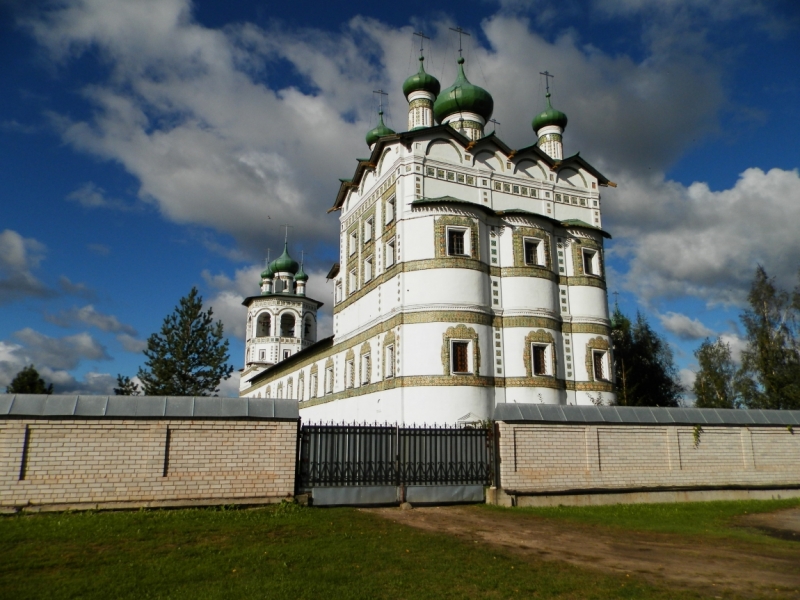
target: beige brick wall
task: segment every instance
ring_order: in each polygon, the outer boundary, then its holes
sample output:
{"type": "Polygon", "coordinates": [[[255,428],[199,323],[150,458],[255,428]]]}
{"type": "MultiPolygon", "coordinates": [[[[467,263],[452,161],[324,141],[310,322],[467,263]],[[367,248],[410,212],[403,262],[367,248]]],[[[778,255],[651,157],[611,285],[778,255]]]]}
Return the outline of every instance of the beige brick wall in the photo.
{"type": "Polygon", "coordinates": [[[800,485],[800,434],[781,427],[704,427],[696,438],[694,427],[688,426],[586,425],[523,424],[499,422],[498,426],[499,440],[500,486],[510,493],[543,493],[587,489],[626,489],[671,487],[778,486],[800,485]]]}
{"type": "Polygon", "coordinates": [[[0,508],[30,505],[81,504],[148,504],[215,501],[276,500],[293,494],[296,456],[296,421],[136,420],[0,420],[0,508]]]}

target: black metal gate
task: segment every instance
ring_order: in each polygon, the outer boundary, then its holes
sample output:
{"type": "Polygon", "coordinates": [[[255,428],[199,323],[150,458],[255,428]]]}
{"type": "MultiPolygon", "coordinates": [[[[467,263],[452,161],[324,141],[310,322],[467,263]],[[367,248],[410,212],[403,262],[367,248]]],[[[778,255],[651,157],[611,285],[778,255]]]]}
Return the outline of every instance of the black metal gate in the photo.
{"type": "Polygon", "coordinates": [[[331,486],[491,485],[493,472],[491,428],[454,427],[417,428],[386,426],[303,425],[300,431],[297,486],[301,489],[331,486]]]}

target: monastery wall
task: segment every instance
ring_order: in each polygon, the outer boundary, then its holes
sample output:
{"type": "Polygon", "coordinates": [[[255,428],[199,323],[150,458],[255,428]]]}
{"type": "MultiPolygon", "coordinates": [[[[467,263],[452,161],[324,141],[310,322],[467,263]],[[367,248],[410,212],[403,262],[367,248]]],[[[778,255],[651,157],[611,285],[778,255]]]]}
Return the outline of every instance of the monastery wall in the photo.
{"type": "Polygon", "coordinates": [[[296,460],[297,420],[163,419],[23,418],[0,419],[0,511],[21,509],[114,508],[273,503],[293,494],[296,460]]]}
{"type": "MultiPolygon", "coordinates": [[[[800,495],[800,433],[787,426],[771,426],[605,425],[565,423],[520,423],[498,422],[498,454],[501,494],[498,502],[513,503],[517,506],[570,503],[603,503],[601,495],[611,493],[657,493],[652,499],[664,501],[672,499],[668,492],[726,491],[784,489],[783,495],[800,495]]],[[[620,501],[621,496],[612,494],[613,501],[620,501]]],[[[713,498],[739,497],[721,494],[713,498]]]]}

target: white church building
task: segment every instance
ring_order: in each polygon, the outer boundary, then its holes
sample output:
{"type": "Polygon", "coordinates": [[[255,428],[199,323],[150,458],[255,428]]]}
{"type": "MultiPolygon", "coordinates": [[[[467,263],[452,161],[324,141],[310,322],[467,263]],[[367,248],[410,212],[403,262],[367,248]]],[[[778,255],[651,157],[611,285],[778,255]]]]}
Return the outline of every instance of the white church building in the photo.
{"type": "Polygon", "coordinates": [[[384,125],[381,112],[378,126],[367,134],[370,157],[359,159],[352,179],[343,180],[331,210],[340,212],[340,259],[329,274],[334,286],[333,336],[316,341],[316,311],[322,304],[305,296],[306,275],[287,250],[262,273],[260,294],[247,298],[246,358],[240,386],[240,396],[298,399],[303,419],[317,421],[417,424],[472,422],[490,418],[495,405],[505,403],[590,404],[614,399],[610,350],[610,329],[602,242],[610,236],[602,230],[600,187],[615,185],[579,156],[563,157],[562,136],[567,123],[566,115],[552,107],[548,90],[546,110],[533,118],[534,144],[521,149],[511,149],[493,133],[483,131],[494,110],[491,94],[468,81],[461,57],[455,84],[441,92],[439,82],[424,70],[422,56],[419,70],[402,85],[409,107],[407,132],[396,133],[384,125]]]}

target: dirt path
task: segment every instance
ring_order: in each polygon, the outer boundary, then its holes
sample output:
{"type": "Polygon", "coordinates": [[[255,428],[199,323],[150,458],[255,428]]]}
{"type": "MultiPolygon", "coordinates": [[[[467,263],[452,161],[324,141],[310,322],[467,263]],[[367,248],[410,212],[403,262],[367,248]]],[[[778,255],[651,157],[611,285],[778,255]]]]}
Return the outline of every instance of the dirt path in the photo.
{"type": "MultiPolygon", "coordinates": [[[[513,512],[505,514],[473,507],[433,507],[402,510],[396,508],[367,509],[372,513],[394,521],[425,530],[447,533],[462,539],[494,545],[516,555],[536,559],[565,561],[576,566],[594,568],[610,572],[635,574],[653,583],[696,590],[713,597],[730,597],[730,593],[746,597],[800,598],[800,543],[788,548],[735,541],[715,543],[669,534],[631,532],[544,518],[513,512]]],[[[747,526],[780,528],[786,518],[773,517],[771,524],[747,521],[747,526]]],[[[797,521],[800,526],[800,512],[795,509],[797,521]]],[[[792,512],[788,517],[791,523],[796,516],[792,512]]]]}

